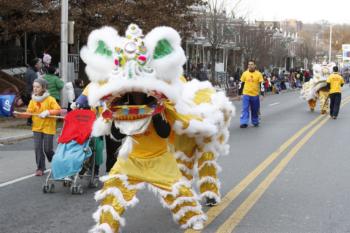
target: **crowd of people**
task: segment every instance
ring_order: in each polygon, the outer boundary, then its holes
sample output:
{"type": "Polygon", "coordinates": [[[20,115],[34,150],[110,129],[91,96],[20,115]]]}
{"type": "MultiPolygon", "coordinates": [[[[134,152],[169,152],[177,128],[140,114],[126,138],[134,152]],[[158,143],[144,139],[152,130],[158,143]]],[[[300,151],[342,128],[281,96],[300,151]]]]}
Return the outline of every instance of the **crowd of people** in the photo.
{"type": "MultiPolygon", "coordinates": [[[[59,115],[61,112],[60,102],[61,96],[61,91],[65,84],[59,77],[58,69],[53,65],[51,63],[51,56],[44,52],[43,59],[35,58],[30,61],[25,75],[26,85],[26,89],[22,98],[26,106],[28,106],[26,112],[22,114],[16,114],[16,117],[27,118],[27,125],[32,127],[32,129],[34,136],[34,149],[35,151],[37,168],[35,172],[35,176],[42,176],[46,168],[45,163],[45,156],[50,163],[54,154],[53,147],[54,136],[56,133],[56,118],[50,117],[49,116],[59,115]]],[[[80,80],[75,80],[74,85],[74,92],[77,97],[82,93],[83,82],[80,80]]]]}

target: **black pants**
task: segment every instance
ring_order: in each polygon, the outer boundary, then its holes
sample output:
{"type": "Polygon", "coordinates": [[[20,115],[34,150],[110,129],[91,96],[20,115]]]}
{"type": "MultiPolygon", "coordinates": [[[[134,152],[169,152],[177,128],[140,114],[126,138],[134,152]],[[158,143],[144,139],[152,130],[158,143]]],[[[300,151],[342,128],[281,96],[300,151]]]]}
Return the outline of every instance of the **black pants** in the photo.
{"type": "Polygon", "coordinates": [[[34,136],[34,140],[35,152],[37,168],[39,170],[44,171],[46,170],[45,159],[45,155],[50,163],[54,154],[53,147],[53,141],[54,135],[51,135],[43,133],[37,132],[33,132],[34,136]]]}
{"type": "Polygon", "coordinates": [[[338,115],[341,101],[341,93],[333,93],[329,95],[330,99],[330,116],[335,117],[339,116],[338,115]]]}
{"type": "Polygon", "coordinates": [[[107,135],[105,136],[106,146],[106,152],[107,156],[106,161],[106,172],[109,172],[114,165],[117,159],[118,155],[118,153],[117,152],[121,144],[121,142],[114,141],[109,135],[107,135]]]}

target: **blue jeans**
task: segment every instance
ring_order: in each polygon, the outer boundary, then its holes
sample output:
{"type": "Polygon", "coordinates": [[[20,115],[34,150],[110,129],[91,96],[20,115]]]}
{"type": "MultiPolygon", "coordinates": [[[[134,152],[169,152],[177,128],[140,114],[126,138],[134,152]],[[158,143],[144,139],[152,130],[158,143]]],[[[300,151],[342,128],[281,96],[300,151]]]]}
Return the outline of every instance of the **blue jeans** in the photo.
{"type": "Polygon", "coordinates": [[[253,125],[259,124],[259,118],[258,114],[260,107],[260,101],[259,96],[253,96],[243,95],[242,102],[242,110],[240,118],[240,123],[241,125],[246,124],[248,124],[249,120],[249,109],[251,112],[251,121],[253,125]]]}

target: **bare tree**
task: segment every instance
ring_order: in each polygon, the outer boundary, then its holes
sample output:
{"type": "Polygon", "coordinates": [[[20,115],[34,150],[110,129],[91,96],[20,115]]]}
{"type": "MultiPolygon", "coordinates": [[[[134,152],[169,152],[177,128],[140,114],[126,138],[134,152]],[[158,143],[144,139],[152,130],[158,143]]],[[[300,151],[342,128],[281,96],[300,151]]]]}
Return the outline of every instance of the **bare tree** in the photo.
{"type": "Polygon", "coordinates": [[[261,22],[259,25],[245,23],[241,25],[240,30],[240,34],[241,38],[240,42],[240,46],[244,51],[244,61],[246,64],[248,60],[252,59],[256,61],[261,68],[266,67],[271,64],[271,59],[272,47],[273,39],[272,41],[273,32],[270,28],[266,27],[264,23],[261,22]]]}
{"type": "Polygon", "coordinates": [[[211,80],[214,84],[215,80],[215,65],[217,57],[217,51],[222,45],[224,41],[223,31],[223,27],[226,21],[225,2],[218,0],[209,0],[207,4],[207,8],[203,14],[203,19],[205,22],[205,26],[203,30],[210,44],[211,76],[211,80]]]}
{"type": "Polygon", "coordinates": [[[216,72],[215,68],[216,60],[217,62],[218,51],[224,47],[225,41],[228,41],[227,36],[228,28],[227,24],[229,19],[228,16],[227,11],[229,11],[229,15],[231,15],[231,17],[235,17],[236,12],[242,0],[230,1],[231,5],[231,10],[228,9],[228,5],[227,1],[223,0],[207,0],[207,8],[203,14],[203,19],[205,22],[205,27],[202,29],[210,45],[210,53],[211,75],[211,81],[215,84],[215,76],[216,72]]]}
{"type": "Polygon", "coordinates": [[[307,59],[309,64],[315,59],[316,55],[316,47],[313,39],[313,35],[312,34],[308,32],[302,31],[300,34],[300,38],[301,42],[298,44],[297,51],[297,56],[301,58],[301,60],[307,59]]]}
{"type": "MultiPolygon", "coordinates": [[[[193,17],[190,7],[194,5],[204,5],[204,0],[185,0],[181,1],[175,0],[139,0],[141,1],[125,0],[120,1],[114,0],[83,0],[70,0],[69,19],[75,21],[75,32],[84,40],[90,31],[101,26],[106,25],[113,26],[123,32],[128,24],[133,23],[139,24],[146,32],[155,27],[163,25],[170,26],[185,34],[193,27],[193,17]]],[[[59,37],[60,29],[60,0],[0,0],[0,14],[3,18],[0,22],[0,30],[7,30],[12,33],[27,32],[36,32],[53,34],[59,37]]]]}

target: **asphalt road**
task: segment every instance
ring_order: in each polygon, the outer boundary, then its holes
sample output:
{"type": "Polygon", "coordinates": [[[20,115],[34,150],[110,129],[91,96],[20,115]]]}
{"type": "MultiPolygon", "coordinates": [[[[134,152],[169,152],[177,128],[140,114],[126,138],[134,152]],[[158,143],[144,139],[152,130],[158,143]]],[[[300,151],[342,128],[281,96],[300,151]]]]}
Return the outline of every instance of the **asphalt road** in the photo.
{"type": "MultiPolygon", "coordinates": [[[[278,95],[268,96],[262,101],[261,114],[261,124],[259,128],[250,127],[246,129],[239,129],[240,102],[234,102],[237,109],[236,117],[232,121],[230,129],[231,154],[218,158],[223,170],[220,174],[224,203],[208,211],[210,223],[202,232],[207,233],[240,232],[244,233],[281,232],[291,233],[310,232],[350,232],[350,172],[350,149],[348,145],[350,128],[350,103],[341,108],[338,120],[333,120],[326,116],[320,117],[318,109],[312,113],[308,111],[307,104],[299,98],[299,92],[289,92],[278,95]],[[314,121],[309,129],[304,127],[314,121]],[[305,132],[298,132],[304,128],[305,132]]],[[[83,195],[71,195],[68,189],[56,183],[56,192],[52,194],[43,194],[41,189],[45,177],[28,177],[18,181],[14,180],[33,174],[35,167],[32,139],[0,147],[0,232],[29,233],[74,233],[87,232],[94,223],[91,216],[97,207],[92,195],[98,189],[86,189],[83,195]]],[[[126,226],[122,231],[128,233],[173,233],[182,232],[174,222],[168,210],[162,208],[159,202],[149,190],[142,190],[138,195],[140,203],[125,213],[126,226]]],[[[344,87],[343,100],[350,95],[350,88],[344,87]]]]}

